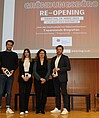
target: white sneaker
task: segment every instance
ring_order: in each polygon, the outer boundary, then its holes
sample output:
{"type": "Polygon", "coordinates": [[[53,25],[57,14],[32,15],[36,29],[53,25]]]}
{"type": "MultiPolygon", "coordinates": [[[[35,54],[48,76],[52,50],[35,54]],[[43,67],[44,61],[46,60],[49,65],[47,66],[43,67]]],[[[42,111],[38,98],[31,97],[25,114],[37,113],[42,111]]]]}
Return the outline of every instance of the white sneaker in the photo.
{"type": "Polygon", "coordinates": [[[63,108],[63,111],[60,113],[63,115],[68,114],[68,112],[66,108],[63,108]]]}
{"type": "Polygon", "coordinates": [[[62,111],[57,108],[53,109],[55,110],[49,111],[52,113],[60,113],[62,111]]]}
{"type": "Polygon", "coordinates": [[[14,114],[12,113],[15,113],[11,110],[13,109],[7,108],[6,113],[14,114]]]}
{"type": "Polygon", "coordinates": [[[30,112],[26,111],[24,112],[27,114],[30,112]]]}
{"type": "Polygon", "coordinates": [[[24,115],[24,112],[20,112],[20,115],[24,115]]]}

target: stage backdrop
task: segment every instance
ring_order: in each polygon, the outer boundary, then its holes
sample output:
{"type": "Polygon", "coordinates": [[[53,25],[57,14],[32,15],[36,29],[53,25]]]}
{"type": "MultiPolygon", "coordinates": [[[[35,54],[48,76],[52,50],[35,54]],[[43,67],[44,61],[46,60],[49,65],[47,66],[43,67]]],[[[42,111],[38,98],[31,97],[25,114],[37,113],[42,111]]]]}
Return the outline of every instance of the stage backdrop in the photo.
{"type": "Polygon", "coordinates": [[[3,50],[5,46],[4,44],[7,39],[11,39],[15,41],[15,43],[14,50],[19,53],[22,53],[24,48],[29,48],[34,55],[38,50],[38,49],[42,48],[46,49],[47,53],[48,53],[48,57],[52,57],[55,53],[55,48],[58,44],[62,44],[65,48],[64,53],[68,55],[72,58],[79,58],[77,57],[84,58],[98,58],[99,56],[99,32],[98,34],[99,28],[99,1],[97,0],[67,0],[49,0],[51,1],[45,0],[15,0],[5,0],[4,6],[4,21],[3,30],[4,28],[3,36],[2,41],[3,39],[2,48],[3,50]]]}

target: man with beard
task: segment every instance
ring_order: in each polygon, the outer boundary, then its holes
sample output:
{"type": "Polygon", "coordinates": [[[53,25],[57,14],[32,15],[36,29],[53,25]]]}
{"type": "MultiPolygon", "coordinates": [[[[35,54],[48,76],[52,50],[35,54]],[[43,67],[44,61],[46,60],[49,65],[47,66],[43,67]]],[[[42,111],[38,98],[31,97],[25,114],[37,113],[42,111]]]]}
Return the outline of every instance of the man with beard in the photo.
{"type": "Polygon", "coordinates": [[[4,51],[0,52],[0,109],[1,107],[3,93],[6,87],[6,106],[7,110],[6,108],[6,113],[14,113],[10,107],[11,98],[11,94],[12,88],[14,77],[14,73],[18,66],[18,58],[17,53],[13,52],[12,49],[14,44],[13,40],[7,40],[6,43],[6,51],[4,51]]]}
{"type": "Polygon", "coordinates": [[[53,80],[55,91],[56,101],[56,105],[55,109],[50,112],[53,113],[59,113],[60,111],[62,115],[63,114],[67,114],[68,112],[68,102],[67,87],[67,80],[68,82],[67,71],[69,71],[71,69],[70,65],[70,61],[68,57],[69,56],[63,55],[63,53],[64,47],[62,45],[58,45],[56,48],[57,55],[56,56],[52,58],[51,63],[52,74],[53,80]],[[62,91],[63,103],[64,104],[62,112],[61,111],[61,93],[62,91]]]}

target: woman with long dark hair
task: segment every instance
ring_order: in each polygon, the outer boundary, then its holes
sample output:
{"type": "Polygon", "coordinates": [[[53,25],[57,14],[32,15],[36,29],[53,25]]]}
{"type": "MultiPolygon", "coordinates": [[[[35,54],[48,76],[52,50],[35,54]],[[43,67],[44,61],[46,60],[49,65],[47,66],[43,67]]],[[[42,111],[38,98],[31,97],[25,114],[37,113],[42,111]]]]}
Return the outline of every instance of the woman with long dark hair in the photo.
{"type": "Polygon", "coordinates": [[[36,95],[36,114],[39,113],[45,114],[45,111],[44,111],[47,98],[47,91],[48,83],[47,81],[49,80],[50,72],[50,64],[47,59],[46,51],[44,49],[40,49],[37,53],[36,60],[35,60],[33,68],[34,78],[35,91],[36,95]]]}
{"type": "Polygon", "coordinates": [[[33,71],[32,73],[33,67],[33,62],[31,58],[31,54],[29,49],[24,49],[24,50],[21,61],[20,62],[20,73],[19,82],[19,86],[20,100],[20,115],[23,115],[24,113],[28,113],[28,109],[29,95],[31,90],[32,84],[32,75],[33,71]]]}

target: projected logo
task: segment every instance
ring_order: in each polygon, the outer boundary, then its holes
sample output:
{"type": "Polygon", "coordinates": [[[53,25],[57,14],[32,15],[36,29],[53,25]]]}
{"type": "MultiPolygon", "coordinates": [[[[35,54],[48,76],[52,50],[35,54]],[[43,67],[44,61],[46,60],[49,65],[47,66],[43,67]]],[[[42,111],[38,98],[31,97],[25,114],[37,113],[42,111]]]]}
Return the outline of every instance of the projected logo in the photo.
{"type": "Polygon", "coordinates": [[[65,46],[72,46],[72,37],[52,37],[52,46],[62,45],[65,46]]]}

